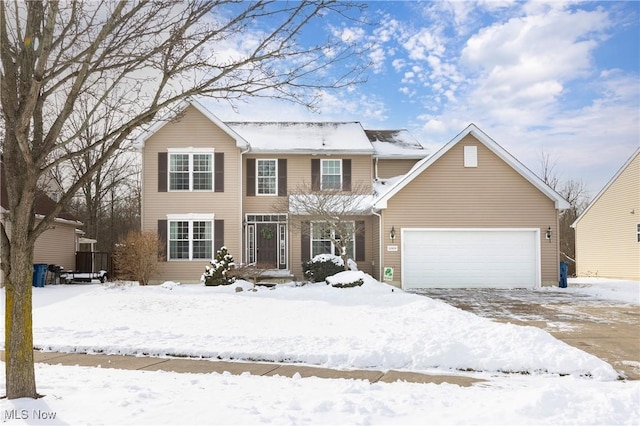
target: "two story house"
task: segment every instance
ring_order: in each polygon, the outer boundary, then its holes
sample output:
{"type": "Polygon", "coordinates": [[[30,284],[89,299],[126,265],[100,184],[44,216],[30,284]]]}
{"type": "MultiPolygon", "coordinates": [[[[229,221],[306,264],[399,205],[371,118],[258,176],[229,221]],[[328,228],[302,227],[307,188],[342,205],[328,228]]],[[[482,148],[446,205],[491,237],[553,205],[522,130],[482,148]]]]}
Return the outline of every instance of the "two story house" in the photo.
{"type": "Polygon", "coordinates": [[[438,287],[532,287],[558,283],[558,210],[568,207],[566,201],[473,124],[433,155],[428,156],[426,151],[406,130],[366,130],[357,122],[223,122],[196,101],[190,101],[171,116],[159,122],[139,140],[143,163],[142,230],[157,232],[166,249],[160,281],[196,282],[219,248],[225,245],[238,263],[266,263],[282,275],[297,279],[303,279],[302,263],[318,254],[336,252],[322,222],[301,220],[307,228],[292,225],[302,212],[292,208],[291,197],[304,191],[321,194],[330,193],[348,197],[357,195],[358,211],[347,219],[354,224],[348,254],[363,272],[403,288],[438,287]]]}

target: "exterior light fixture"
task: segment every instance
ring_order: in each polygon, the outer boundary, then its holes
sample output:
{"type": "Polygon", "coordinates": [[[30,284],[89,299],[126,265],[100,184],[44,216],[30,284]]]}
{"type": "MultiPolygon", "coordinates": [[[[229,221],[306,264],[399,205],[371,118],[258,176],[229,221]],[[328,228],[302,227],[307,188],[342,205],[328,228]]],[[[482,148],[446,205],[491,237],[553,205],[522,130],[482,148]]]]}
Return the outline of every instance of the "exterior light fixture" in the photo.
{"type": "Polygon", "coordinates": [[[395,229],[393,225],[392,228],[391,228],[389,236],[392,241],[396,240],[395,239],[396,234],[395,233],[395,229]]]}
{"type": "Polygon", "coordinates": [[[548,242],[551,242],[552,232],[551,226],[550,228],[549,226],[546,232],[546,239],[550,241],[548,242]]]}

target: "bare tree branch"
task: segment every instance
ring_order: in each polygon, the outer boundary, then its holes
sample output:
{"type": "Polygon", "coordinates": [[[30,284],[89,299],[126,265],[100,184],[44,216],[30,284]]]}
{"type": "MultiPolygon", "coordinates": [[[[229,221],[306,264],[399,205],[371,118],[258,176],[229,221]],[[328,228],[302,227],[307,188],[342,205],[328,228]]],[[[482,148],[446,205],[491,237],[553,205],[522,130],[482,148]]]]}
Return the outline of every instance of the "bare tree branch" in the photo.
{"type": "Polygon", "coordinates": [[[31,298],[31,274],[34,243],[77,193],[90,184],[93,176],[109,169],[112,156],[158,117],[189,97],[203,96],[232,102],[253,96],[279,98],[313,108],[321,91],[346,87],[362,82],[366,65],[362,48],[335,38],[312,44],[304,36],[309,27],[329,14],[357,21],[364,4],[327,0],[310,0],[297,2],[216,0],[166,1],[139,0],[135,1],[54,2],[33,0],[26,2],[0,2],[0,102],[5,133],[1,147],[5,167],[11,231],[7,244],[11,247],[9,259],[1,264],[7,275],[6,305],[7,331],[7,398],[36,397],[30,322],[31,298]],[[34,204],[39,182],[54,169],[74,167],[77,171],[76,179],[67,186],[57,206],[41,220],[34,224],[34,204]],[[100,120],[109,111],[116,112],[109,120],[100,120]],[[102,126],[99,132],[94,131],[95,124],[102,126]]]}

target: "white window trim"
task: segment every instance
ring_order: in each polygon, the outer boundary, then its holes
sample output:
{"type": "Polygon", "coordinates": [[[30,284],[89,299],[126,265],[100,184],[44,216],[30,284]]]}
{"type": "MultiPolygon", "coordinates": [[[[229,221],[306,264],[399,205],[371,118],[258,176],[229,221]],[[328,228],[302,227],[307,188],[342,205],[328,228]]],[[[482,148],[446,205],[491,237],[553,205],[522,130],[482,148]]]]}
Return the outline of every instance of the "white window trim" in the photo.
{"type": "Polygon", "coordinates": [[[198,154],[202,153],[206,153],[215,154],[215,148],[201,147],[186,147],[184,148],[167,148],[167,152],[171,154],[191,154],[195,153],[198,154]]]}
{"type": "MultiPolygon", "coordinates": [[[[314,240],[313,235],[313,228],[314,224],[319,224],[326,223],[323,221],[314,221],[310,223],[311,228],[310,229],[310,236],[309,240],[311,257],[313,258],[316,254],[313,253],[313,241],[327,241],[325,240],[314,240]]],[[[351,222],[353,227],[353,231],[351,240],[353,249],[353,253],[348,257],[355,260],[356,254],[356,225],[355,221],[348,221],[351,222]]],[[[331,242],[331,253],[327,253],[333,255],[336,251],[336,247],[333,241],[329,241],[331,242]]],[[[332,237],[335,236],[335,230],[331,228],[332,237]]]]}
{"type": "Polygon", "coordinates": [[[289,245],[288,232],[288,215],[281,213],[252,213],[250,214],[245,214],[246,234],[245,232],[246,258],[248,263],[254,263],[257,259],[256,245],[257,243],[257,224],[264,223],[268,223],[276,225],[278,233],[278,267],[283,266],[286,268],[288,264],[289,245]],[[269,216],[268,220],[262,220],[265,216],[269,216]],[[260,219],[255,217],[260,215],[260,219]]]}
{"type": "Polygon", "coordinates": [[[278,160],[271,158],[267,158],[263,159],[256,159],[255,170],[255,192],[256,196],[278,196],[278,178],[279,174],[278,165],[278,160]],[[260,186],[259,185],[259,177],[258,173],[259,167],[259,161],[271,161],[275,162],[275,177],[274,175],[275,183],[275,192],[272,194],[260,193],[259,190],[260,186]]]}
{"type": "MultiPolygon", "coordinates": [[[[324,191],[341,191],[343,186],[343,163],[342,159],[321,159],[320,168],[320,189],[324,191]],[[323,172],[323,163],[330,161],[339,161],[340,165],[340,169],[339,178],[340,176],[339,188],[324,188],[324,183],[323,176],[325,175],[323,172]]],[[[327,175],[330,176],[336,176],[334,175],[327,175]]]]}
{"type": "Polygon", "coordinates": [[[215,188],[215,149],[206,147],[187,147],[183,148],[166,148],[169,156],[167,167],[167,190],[170,192],[214,192],[215,188]],[[204,190],[200,189],[197,190],[193,188],[193,158],[194,154],[207,154],[211,155],[211,189],[204,190]],[[181,154],[188,155],[189,160],[189,189],[171,189],[171,155],[176,155],[181,154]]]}
{"type": "Polygon", "coordinates": [[[208,261],[213,260],[215,255],[214,251],[215,231],[214,214],[208,214],[190,213],[188,214],[167,214],[167,260],[170,261],[208,261]],[[193,222],[211,222],[211,242],[212,246],[210,259],[193,259],[193,222]],[[171,258],[171,252],[170,248],[171,240],[171,222],[188,222],[188,231],[189,253],[188,258],[171,258]]]}

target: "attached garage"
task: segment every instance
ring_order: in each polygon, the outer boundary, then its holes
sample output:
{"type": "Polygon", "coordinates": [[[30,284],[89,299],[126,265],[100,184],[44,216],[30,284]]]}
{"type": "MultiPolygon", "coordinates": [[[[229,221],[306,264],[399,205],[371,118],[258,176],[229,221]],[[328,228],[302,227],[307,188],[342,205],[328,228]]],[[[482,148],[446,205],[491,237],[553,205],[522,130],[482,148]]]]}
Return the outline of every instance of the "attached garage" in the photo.
{"type": "Polygon", "coordinates": [[[533,288],[541,285],[539,228],[522,229],[500,228],[466,229],[454,228],[444,229],[410,228],[402,229],[401,236],[402,245],[401,252],[402,288],[406,289],[429,288],[533,288]]]}

